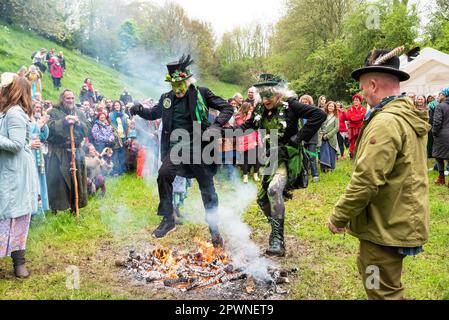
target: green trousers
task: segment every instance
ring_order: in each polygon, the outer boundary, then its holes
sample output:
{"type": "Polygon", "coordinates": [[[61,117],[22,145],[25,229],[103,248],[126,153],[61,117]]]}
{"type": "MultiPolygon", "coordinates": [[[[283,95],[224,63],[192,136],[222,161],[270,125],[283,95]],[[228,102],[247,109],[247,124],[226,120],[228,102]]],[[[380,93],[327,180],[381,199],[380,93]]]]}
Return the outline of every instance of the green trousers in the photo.
{"type": "Polygon", "coordinates": [[[396,248],[381,246],[368,241],[360,240],[360,249],[357,263],[359,271],[362,277],[364,286],[369,300],[402,300],[404,297],[404,288],[401,282],[403,260],[405,256],[398,253],[396,248]]]}

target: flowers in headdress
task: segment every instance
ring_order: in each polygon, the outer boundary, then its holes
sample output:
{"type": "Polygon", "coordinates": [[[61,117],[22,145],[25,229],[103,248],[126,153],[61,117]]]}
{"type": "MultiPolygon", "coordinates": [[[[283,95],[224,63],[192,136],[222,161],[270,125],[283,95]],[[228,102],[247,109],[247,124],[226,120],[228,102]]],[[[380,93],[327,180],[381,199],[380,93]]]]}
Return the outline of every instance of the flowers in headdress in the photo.
{"type": "Polygon", "coordinates": [[[178,69],[172,74],[171,75],[169,74],[166,75],[166,81],[175,82],[177,82],[185,80],[191,76],[192,74],[192,72],[188,69],[184,71],[182,71],[178,69]]]}

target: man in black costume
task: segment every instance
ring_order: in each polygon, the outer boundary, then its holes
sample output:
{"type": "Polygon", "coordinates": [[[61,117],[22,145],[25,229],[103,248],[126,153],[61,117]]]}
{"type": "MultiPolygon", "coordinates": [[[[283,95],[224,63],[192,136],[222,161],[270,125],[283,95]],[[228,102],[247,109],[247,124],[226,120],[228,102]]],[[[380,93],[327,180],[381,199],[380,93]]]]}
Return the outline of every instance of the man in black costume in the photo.
{"type": "Polygon", "coordinates": [[[201,127],[201,133],[206,131],[217,132],[229,121],[233,114],[233,108],[227,101],[214,95],[208,88],[199,87],[195,85],[195,80],[192,73],[188,68],[193,62],[189,56],[182,55],[181,60],[167,64],[168,73],[165,80],[171,83],[172,90],[162,95],[157,105],[150,109],[144,108],[139,102],[135,102],[131,110],[131,114],[139,116],[147,120],[154,120],[162,118],[161,156],[162,162],[157,181],[160,201],[158,209],[158,215],[163,216],[163,220],[152,235],[157,238],[163,238],[170,232],[174,231],[176,227],[173,206],[173,188],[172,184],[176,176],[180,176],[188,178],[196,178],[199,184],[202,198],[206,212],[206,217],[214,246],[219,247],[223,245],[223,241],[220,235],[218,227],[218,198],[215,188],[213,178],[216,173],[216,164],[209,165],[204,163],[202,158],[194,163],[191,158],[197,157],[199,151],[203,151],[205,145],[201,141],[199,150],[194,148],[193,135],[195,126],[201,127]],[[172,151],[179,148],[182,143],[183,152],[187,150],[189,160],[178,163],[178,154],[172,151]],[[220,114],[211,125],[208,121],[209,108],[219,110],[220,114]],[[185,139],[178,139],[176,132],[184,131],[191,138],[187,144],[185,139]]]}

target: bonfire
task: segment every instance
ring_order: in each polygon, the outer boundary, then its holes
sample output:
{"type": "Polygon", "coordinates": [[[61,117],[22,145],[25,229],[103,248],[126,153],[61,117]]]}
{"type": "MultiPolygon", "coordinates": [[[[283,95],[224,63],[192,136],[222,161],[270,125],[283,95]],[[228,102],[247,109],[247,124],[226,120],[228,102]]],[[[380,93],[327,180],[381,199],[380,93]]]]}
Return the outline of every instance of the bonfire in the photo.
{"type": "MultiPolygon", "coordinates": [[[[222,248],[216,248],[210,243],[197,240],[198,245],[194,250],[183,253],[176,248],[169,249],[158,247],[145,254],[138,253],[134,250],[130,250],[129,255],[125,262],[120,263],[126,270],[140,280],[144,280],[148,283],[162,282],[165,287],[173,288],[183,292],[195,290],[201,290],[222,284],[244,279],[246,279],[247,287],[247,292],[251,293],[255,280],[244,268],[234,266],[228,253],[222,248]]],[[[265,284],[270,287],[268,292],[277,293],[288,293],[277,288],[277,285],[283,283],[289,283],[288,273],[296,270],[288,271],[276,269],[271,267],[268,271],[269,279],[265,279],[265,284]]]]}

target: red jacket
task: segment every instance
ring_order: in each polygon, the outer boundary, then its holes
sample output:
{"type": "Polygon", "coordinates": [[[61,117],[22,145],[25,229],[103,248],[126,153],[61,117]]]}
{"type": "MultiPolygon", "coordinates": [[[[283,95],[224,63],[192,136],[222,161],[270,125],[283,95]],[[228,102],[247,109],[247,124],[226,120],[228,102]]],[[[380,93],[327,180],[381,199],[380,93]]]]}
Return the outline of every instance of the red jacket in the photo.
{"type": "Polygon", "coordinates": [[[344,132],[348,132],[348,129],[346,124],[347,118],[346,112],[342,111],[344,112],[338,112],[339,118],[339,131],[340,133],[344,132]]]}
{"type": "Polygon", "coordinates": [[[50,68],[50,73],[53,78],[62,78],[64,72],[62,66],[55,63],[53,63],[50,68]]]}
{"type": "Polygon", "coordinates": [[[361,106],[357,108],[353,106],[351,106],[346,113],[346,118],[349,122],[349,128],[355,128],[359,129],[362,127],[363,123],[367,110],[362,106],[361,106]]]}

